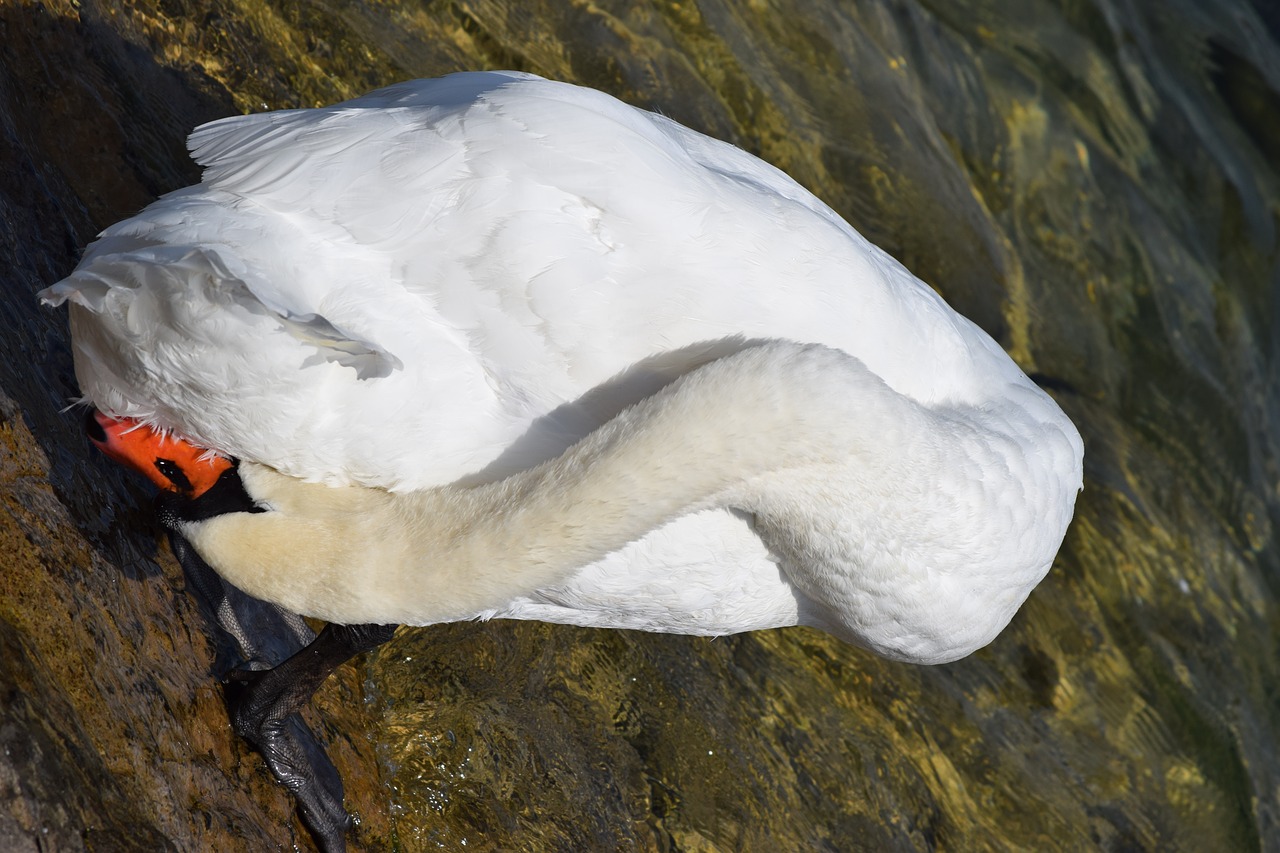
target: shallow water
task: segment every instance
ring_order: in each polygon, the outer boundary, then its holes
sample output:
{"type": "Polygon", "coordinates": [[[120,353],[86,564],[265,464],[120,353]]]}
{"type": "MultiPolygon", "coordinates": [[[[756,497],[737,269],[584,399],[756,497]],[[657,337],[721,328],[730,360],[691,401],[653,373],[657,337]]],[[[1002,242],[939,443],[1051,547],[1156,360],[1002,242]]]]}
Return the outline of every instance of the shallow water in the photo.
{"type": "Polygon", "coordinates": [[[237,111],[326,103],[399,78],[507,66],[595,86],[747,148],[787,170],[994,335],[1028,371],[1040,374],[1086,437],[1086,489],[1056,568],[997,642],[961,663],[930,669],[887,663],[804,628],[709,640],[502,623],[409,631],[324,690],[313,718],[346,778],[366,848],[750,850],[827,849],[1279,849],[1280,723],[1277,593],[1280,589],[1280,304],[1276,236],[1280,71],[1277,23],[1246,2],[970,2],[363,3],[293,4],[144,1],[0,6],[0,238],[5,286],[0,297],[0,555],[0,638],[4,643],[0,840],[6,849],[144,849],[306,845],[285,798],[227,730],[212,682],[208,636],[148,518],[146,493],[84,449],[74,417],[57,413],[74,389],[62,315],[37,309],[31,293],[66,273],[95,230],[196,177],[180,143],[193,123],[237,111]]]}

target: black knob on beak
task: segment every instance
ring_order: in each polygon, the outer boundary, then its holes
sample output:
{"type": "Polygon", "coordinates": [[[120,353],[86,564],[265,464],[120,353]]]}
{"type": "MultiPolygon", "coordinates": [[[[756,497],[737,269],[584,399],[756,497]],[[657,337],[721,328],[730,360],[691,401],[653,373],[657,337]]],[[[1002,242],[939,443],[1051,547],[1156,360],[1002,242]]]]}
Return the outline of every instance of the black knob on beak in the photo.
{"type": "Polygon", "coordinates": [[[90,408],[86,413],[84,421],[84,428],[87,435],[92,441],[99,444],[103,444],[108,441],[108,437],[103,427],[97,418],[98,413],[96,409],[90,408]]]}

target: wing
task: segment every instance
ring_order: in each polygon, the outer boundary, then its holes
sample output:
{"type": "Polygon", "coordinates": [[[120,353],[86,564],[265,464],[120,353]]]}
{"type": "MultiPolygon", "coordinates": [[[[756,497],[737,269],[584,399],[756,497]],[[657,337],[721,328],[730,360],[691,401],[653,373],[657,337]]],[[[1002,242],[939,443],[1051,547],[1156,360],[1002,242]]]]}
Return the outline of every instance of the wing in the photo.
{"type": "Polygon", "coordinates": [[[484,73],[400,84],[332,107],[231,118],[198,128],[189,139],[194,158],[206,168],[202,184],[170,195],[102,234],[72,277],[47,292],[51,299],[71,299],[119,328],[99,335],[99,366],[78,365],[83,392],[114,414],[143,418],[219,449],[306,476],[406,488],[450,481],[501,461],[503,470],[517,469],[557,451],[644,390],[736,340],[770,337],[825,343],[856,355],[900,392],[919,397],[966,393],[973,360],[1011,362],[928,289],[785,175],[746,153],[594,91],[513,73],[484,73]],[[574,403],[589,391],[662,356],[653,378],[635,374],[585,405],[574,403]],[[364,439],[390,431],[404,438],[391,444],[364,439]],[[107,346],[112,333],[130,345],[107,346]]]}

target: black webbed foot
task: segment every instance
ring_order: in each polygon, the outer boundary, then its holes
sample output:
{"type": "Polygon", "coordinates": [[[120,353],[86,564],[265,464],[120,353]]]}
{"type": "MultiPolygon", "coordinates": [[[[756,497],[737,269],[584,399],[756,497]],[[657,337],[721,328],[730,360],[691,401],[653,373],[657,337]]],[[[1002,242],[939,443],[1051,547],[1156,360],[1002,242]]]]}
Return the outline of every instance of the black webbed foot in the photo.
{"type": "Polygon", "coordinates": [[[397,626],[371,625],[348,626],[332,624],[326,626],[309,646],[270,670],[235,670],[226,679],[226,698],[233,728],[262,754],[275,777],[295,795],[302,817],[322,851],[345,851],[345,834],[353,822],[343,806],[343,787],[338,773],[297,712],[336,667],[356,655],[389,641],[397,626]]]}
{"type": "Polygon", "coordinates": [[[225,697],[233,729],[259,752],[275,779],[292,793],[301,817],[319,849],[325,853],[340,853],[346,849],[345,834],[353,825],[352,817],[345,809],[343,784],[339,773],[299,713],[253,720],[243,712],[255,681],[275,670],[233,670],[224,682],[225,697]]]}

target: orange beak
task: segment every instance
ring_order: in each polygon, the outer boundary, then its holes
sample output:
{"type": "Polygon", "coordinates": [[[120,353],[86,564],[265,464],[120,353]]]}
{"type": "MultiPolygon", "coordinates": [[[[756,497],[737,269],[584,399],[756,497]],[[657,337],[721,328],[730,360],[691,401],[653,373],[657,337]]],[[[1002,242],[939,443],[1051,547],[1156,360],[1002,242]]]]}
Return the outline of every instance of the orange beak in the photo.
{"type": "Polygon", "coordinates": [[[225,457],[215,455],[178,437],[165,435],[140,422],[128,418],[116,419],[92,409],[87,414],[85,426],[90,440],[109,457],[146,477],[161,488],[195,498],[206,492],[233,463],[225,457]]]}

